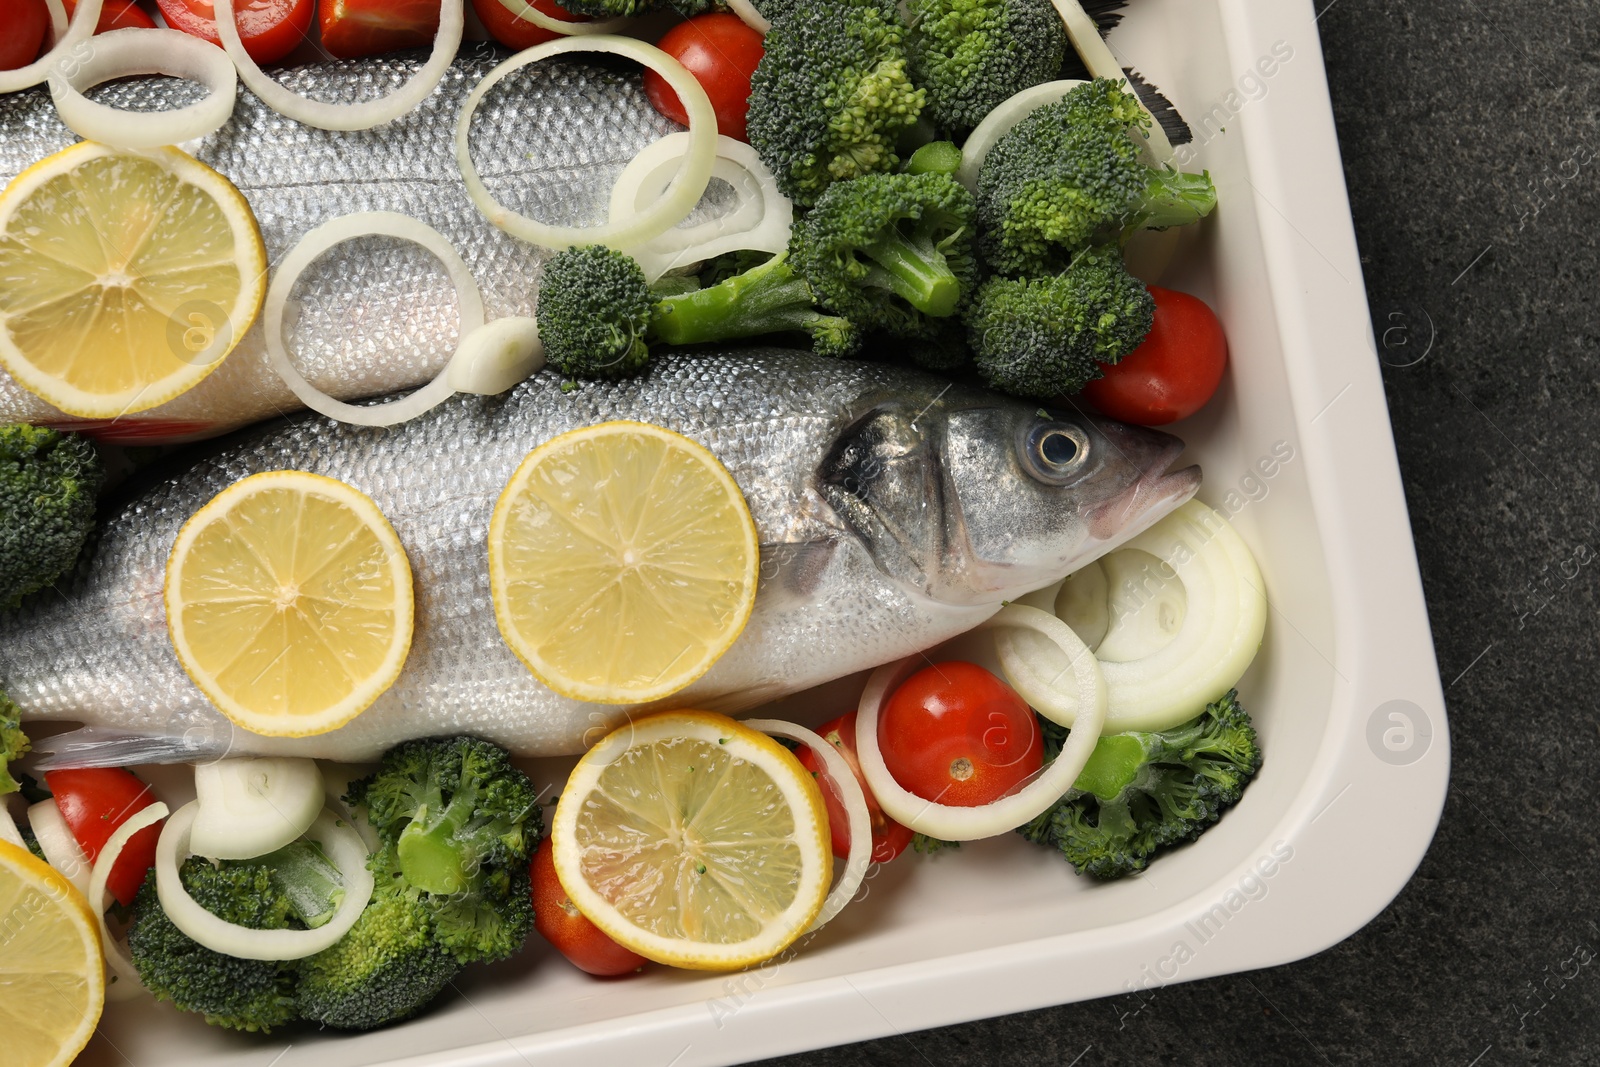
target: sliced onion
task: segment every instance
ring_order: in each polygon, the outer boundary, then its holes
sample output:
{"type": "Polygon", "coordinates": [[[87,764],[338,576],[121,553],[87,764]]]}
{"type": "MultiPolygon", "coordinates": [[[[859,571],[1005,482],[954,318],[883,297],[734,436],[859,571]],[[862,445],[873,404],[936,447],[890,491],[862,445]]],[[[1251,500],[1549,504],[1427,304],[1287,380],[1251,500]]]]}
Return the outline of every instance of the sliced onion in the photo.
{"type": "Polygon", "coordinates": [[[81,846],[71,833],[55,799],[48,799],[30,806],[28,810],[29,825],[47,862],[84,895],[85,899],[93,899],[90,894],[91,865],[81,846]]]}
{"type": "Polygon", "coordinates": [[[1015,604],[1006,607],[977,629],[1019,627],[1038,631],[1056,642],[1072,665],[1072,675],[1077,684],[1077,724],[1071,729],[1061,753],[1021,789],[986,805],[969,807],[944,805],[917,796],[902,787],[888,771],[877,739],[880,710],[887,697],[926,661],[920,656],[912,656],[874,671],[860,700],[856,737],[859,762],[873,794],[886,815],[918,832],[946,841],[974,840],[1002,835],[1036,818],[1068,792],[1081,773],[1100,736],[1106,705],[1106,690],[1097,661],[1074,632],[1047,612],[1015,604]]]}
{"type": "Polygon", "coordinates": [[[322,775],[313,760],[294,757],[237,757],[196,765],[195,780],[198,809],[190,837],[194,852],[211,859],[250,860],[277,851],[305,833],[323,810],[325,793],[322,775]]]}
{"type": "MultiPolygon", "coordinates": [[[[55,43],[44,55],[28,65],[11,70],[0,71],[0,93],[10,93],[30,88],[43,82],[53,70],[59,68],[70,73],[76,66],[92,56],[92,48],[83,47],[97,26],[104,0],[82,0],[76,7],[64,34],[59,34],[55,43]]],[[[57,22],[52,10],[52,26],[57,22]]]]}
{"type": "Polygon", "coordinates": [[[464,33],[464,0],[442,0],[439,26],[429,60],[406,84],[381,99],[351,104],[336,104],[310,100],[297,95],[264,73],[243,47],[236,25],[233,0],[214,0],[214,13],[218,34],[241,79],[264,103],[283,115],[310,126],[333,131],[365,130],[398,119],[411,111],[434,91],[456,56],[464,33]]]}
{"type": "Polygon", "coordinates": [[[174,29],[123,28],[96,36],[90,54],[66,73],[66,63],[51,72],[48,81],[53,101],[64,123],[83,138],[125,149],[150,149],[200,138],[220,128],[232,115],[237,89],[237,73],[228,56],[204,40],[174,29]],[[210,93],[195,104],[169,111],[139,112],[110,107],[84,97],[87,89],[112,79],[157,73],[202,83],[210,93]]]}
{"type": "Polygon", "coordinates": [[[46,6],[50,19],[50,39],[52,46],[66,34],[69,24],[69,17],[61,0],[46,0],[46,6]]]}
{"type": "Polygon", "coordinates": [[[767,734],[787,738],[805,745],[821,760],[829,777],[838,786],[839,798],[848,815],[851,844],[844,871],[826,899],[817,918],[807,932],[821,928],[841,911],[854,897],[869,867],[872,851],[871,819],[865,794],[849,765],[833,746],[813,731],[799,725],[779,720],[744,720],[744,725],[767,734]]]}
{"type": "Polygon", "coordinates": [[[0,798],[0,840],[21,849],[27,850],[26,843],[9,812],[2,798],[0,798]]]}
{"type": "MultiPolygon", "coordinates": [[[[1084,10],[1078,0],[1051,0],[1064,22],[1070,41],[1089,72],[1094,78],[1106,78],[1119,82],[1126,82],[1126,75],[1093,21],[1084,10]]],[[[1157,164],[1170,164],[1174,157],[1174,149],[1161,125],[1130,86],[1124,86],[1151,118],[1145,146],[1146,153],[1157,164]]]]}
{"type": "Polygon", "coordinates": [[[617,18],[597,21],[592,19],[569,22],[558,19],[546,14],[523,0],[499,0],[502,6],[517,18],[562,36],[577,36],[617,32],[627,26],[631,20],[627,18],[617,18]]]}
{"type": "Polygon", "coordinates": [[[300,275],[319,257],[339,243],[365,236],[388,236],[414,242],[430,252],[443,263],[457,291],[463,341],[485,323],[482,296],[465,262],[447,239],[435,229],[411,217],[393,212],[366,212],[338,217],[310,231],[280,262],[270,284],[263,309],[264,330],[269,357],[275,371],[303,403],[319,413],[344,422],[369,426],[392,426],[412,419],[448,399],[457,390],[451,383],[449,365],[430,384],[400,400],[373,406],[356,406],[334,399],[308,382],[292,364],[283,336],[283,314],[300,275]]]}
{"type": "Polygon", "coordinates": [[[497,395],[509,390],[544,367],[545,356],[535,319],[528,317],[506,317],[489,322],[466,335],[442,375],[455,392],[482,395],[497,395]]]}
{"type": "Polygon", "coordinates": [[[554,250],[589,244],[603,244],[627,253],[671,229],[688,216],[701,199],[709,183],[715,162],[717,119],[706,91],[678,60],[650,44],[610,34],[550,41],[519,53],[492,70],[468,96],[456,129],[456,158],[471,200],[493,225],[527,242],[554,250]],[[505,76],[528,65],[556,56],[579,52],[611,53],[637,62],[658,72],[683,102],[689,118],[690,144],[667,194],[642,212],[592,227],[573,227],[542,223],[507,208],[495,201],[482,181],[470,157],[470,123],[482,99],[505,76]]]}
{"type": "MultiPolygon", "coordinates": [[[[761,251],[776,255],[788,247],[792,234],[794,210],[792,202],[780,192],[773,174],[750,145],[719,134],[713,176],[731,185],[738,200],[734,209],[693,226],[672,228],[631,252],[652,283],[670,271],[734,251],[761,251]]],[[[659,200],[668,190],[674,173],[689,150],[691,134],[675,132],[645,147],[620,175],[611,195],[610,219],[620,221],[659,200]]]]}
{"type": "Polygon", "coordinates": [[[158,822],[169,814],[165,803],[155,802],[143,808],[127,819],[107,840],[92,868],[87,898],[97,918],[106,962],[116,979],[116,983],[107,983],[108,995],[113,999],[124,999],[146,990],[126,947],[113,936],[105,920],[105,911],[109,906],[107,884],[110,875],[128,842],[136,833],[158,822]],[[110,995],[113,988],[117,991],[115,996],[110,995]]]}
{"type": "Polygon", "coordinates": [[[976,192],[981,166],[995,145],[1028,115],[1042,106],[1059,101],[1075,88],[1088,83],[1075,78],[1034,85],[1015,94],[996,106],[974,129],[962,146],[962,159],[955,177],[971,191],[976,192]]]}
{"type": "Polygon", "coordinates": [[[368,851],[355,829],[326,810],[318,816],[307,836],[318,843],[344,879],[344,896],[330,921],[315,930],[257,930],[226,922],[192,900],[181,882],[180,865],[189,855],[190,836],[198,805],[193,801],[173,814],[162,833],[156,855],[157,891],[162,908],[177,928],[205,948],[238,958],[267,961],[287,961],[305,958],[331,947],[352,928],[371,897],[375,883],[367,867],[368,851]]]}
{"type": "Polygon", "coordinates": [[[772,23],[756,9],[751,0],[725,0],[730,11],[735,14],[749,27],[764,35],[770,31],[772,23]]]}

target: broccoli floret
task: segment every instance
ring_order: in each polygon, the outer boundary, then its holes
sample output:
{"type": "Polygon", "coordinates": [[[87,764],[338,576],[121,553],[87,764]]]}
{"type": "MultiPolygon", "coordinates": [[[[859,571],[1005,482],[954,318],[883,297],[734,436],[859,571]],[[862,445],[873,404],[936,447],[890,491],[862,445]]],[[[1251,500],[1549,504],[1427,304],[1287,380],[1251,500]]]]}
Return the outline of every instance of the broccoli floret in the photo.
{"type": "Polygon", "coordinates": [[[0,690],[0,797],[17,791],[22,787],[9,771],[9,764],[25,755],[30,750],[30,743],[21,726],[21,710],[4,692],[0,690]]]}
{"type": "Polygon", "coordinates": [[[1046,277],[1019,279],[994,278],[982,285],[965,317],[974,362],[982,376],[993,388],[1022,397],[1044,399],[1075,392],[1103,374],[1102,364],[1115,364],[1139,346],[1152,328],[1155,301],[1144,284],[1126,271],[1120,250],[1113,245],[1083,251],[1064,272],[1046,277]]]}
{"type": "Polygon", "coordinates": [[[818,200],[814,209],[796,223],[790,247],[791,260],[813,289],[821,306],[865,326],[898,337],[929,336],[937,327],[931,320],[955,315],[969,294],[977,271],[972,251],[974,204],[968,191],[947,174],[924,174],[874,174],[834,184],[818,200]]]}
{"type": "Polygon", "coordinates": [[[932,141],[919,147],[906,162],[905,171],[911,174],[937,173],[955,176],[959,170],[962,160],[962,151],[953,141],[932,141]]]}
{"type": "Polygon", "coordinates": [[[647,364],[650,352],[646,337],[655,300],[642,269],[631,257],[604,246],[594,245],[562,251],[545,264],[536,314],[548,364],[572,378],[617,378],[638,372],[647,364]]]}
{"type": "MultiPolygon", "coordinates": [[[[31,854],[42,862],[49,863],[48,859],[45,855],[35,833],[29,827],[20,827],[18,831],[23,840],[25,846],[31,854]]],[[[9,818],[8,814],[4,817],[9,818]]]]}
{"type": "Polygon", "coordinates": [[[24,597],[49,585],[74,566],[93,528],[96,497],[104,477],[99,455],[87,438],[22,424],[0,425],[0,611],[16,608],[24,597]]]}
{"type": "Polygon", "coordinates": [[[926,115],[940,128],[963,137],[999,104],[1020,91],[1057,78],[1069,45],[1063,21],[1049,0],[909,0],[910,26],[907,42],[912,80],[927,93],[926,115]]]}
{"type": "Polygon", "coordinates": [[[926,97],[909,79],[904,31],[893,0],[815,0],[775,12],[763,57],[752,77],[747,119],[748,140],[773,173],[780,189],[800,206],[810,205],[833,182],[893,169],[899,161],[895,150],[901,133],[916,123],[926,97]]]}
{"type": "Polygon", "coordinates": [[[810,285],[793,270],[787,254],[782,254],[702,289],[660,299],[651,318],[651,336],[669,344],[680,345],[732,340],[776,333],[803,332],[810,336],[813,349],[821,355],[848,356],[860,348],[860,332],[849,319],[819,311],[810,285]]]}
{"type": "Polygon", "coordinates": [[[1128,131],[1147,130],[1151,120],[1132,95],[1107,78],[1073,89],[1063,100],[1036,109],[998,142],[983,163],[978,180],[979,247],[988,263],[1002,275],[1052,274],[1086,245],[1113,240],[1138,227],[1159,228],[1191,223],[1208,214],[1216,204],[1216,192],[1209,176],[1151,167],[1139,161],[1140,148],[1128,131]]]}
{"type": "MultiPolygon", "coordinates": [[[[1112,880],[1144,869],[1159,850],[1197,838],[1236,802],[1261,765],[1261,754],[1251,721],[1233,692],[1206,707],[1197,718],[1167,731],[1125,733],[1101,737],[1071,793],[1018,832],[1032,841],[1059,849],[1078,872],[1112,880]]],[[[1044,722],[1047,759],[1055,757],[1066,734],[1066,729],[1044,722]]]]}
{"type": "Polygon", "coordinates": [[[459,962],[492,961],[515,954],[533,925],[527,860],[542,834],[542,816],[532,784],[500,747],[472,737],[412,740],[389,750],[376,774],[352,783],[346,802],[363,809],[382,842],[395,848],[397,869],[407,886],[428,909],[436,941],[459,962]]]}

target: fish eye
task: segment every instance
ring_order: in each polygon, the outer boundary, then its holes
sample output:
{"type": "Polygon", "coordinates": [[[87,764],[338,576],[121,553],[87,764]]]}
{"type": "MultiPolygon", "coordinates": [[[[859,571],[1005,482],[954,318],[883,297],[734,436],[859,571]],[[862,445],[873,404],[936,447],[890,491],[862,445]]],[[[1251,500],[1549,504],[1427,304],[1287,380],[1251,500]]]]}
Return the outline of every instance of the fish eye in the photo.
{"type": "Polygon", "coordinates": [[[1050,422],[1036,425],[1028,433],[1023,451],[1025,467],[1035,478],[1048,484],[1060,484],[1075,474],[1085,463],[1089,450],[1087,435],[1079,428],[1068,423],[1050,422]]]}

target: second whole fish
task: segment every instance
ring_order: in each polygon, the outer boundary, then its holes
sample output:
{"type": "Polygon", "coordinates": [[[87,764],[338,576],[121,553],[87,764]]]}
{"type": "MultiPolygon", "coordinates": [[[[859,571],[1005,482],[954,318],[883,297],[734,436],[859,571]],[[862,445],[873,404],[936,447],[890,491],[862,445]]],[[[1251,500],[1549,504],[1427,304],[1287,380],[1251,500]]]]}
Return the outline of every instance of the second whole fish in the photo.
{"type": "Polygon", "coordinates": [[[700,441],[720,459],[743,490],[761,538],[761,579],[753,616],[733,648],[698,682],[659,705],[737,712],[930,647],[980,624],[1008,601],[1060,578],[1133,536],[1194,494],[1201,478],[1197,467],[1168,473],[1184,445],[1171,435],[1080,415],[1060,413],[896,367],[762,348],[730,353],[662,356],[641,378],[564,390],[557,374],[542,372],[501,398],[459,397],[405,426],[379,431],[307,416],[246,431],[106,515],[97,549],[71,580],[0,621],[0,683],[30,719],[84,723],[89,747],[74,758],[133,763],[233,754],[289,754],[348,760],[368,759],[406,738],[464,732],[484,736],[527,756],[580,752],[636,709],[587,704],[559,696],[537,682],[500,638],[490,595],[486,549],[490,516],[505,484],[527,452],[561,432],[614,419],[651,421],[700,441]],[[232,727],[185,675],[169,643],[162,600],[166,558],[182,525],[215,494],[245,476],[277,468],[305,470],[342,480],[370,495],[394,526],[412,561],[416,591],[416,636],[396,684],[350,724],[318,737],[273,740],[232,727]]]}

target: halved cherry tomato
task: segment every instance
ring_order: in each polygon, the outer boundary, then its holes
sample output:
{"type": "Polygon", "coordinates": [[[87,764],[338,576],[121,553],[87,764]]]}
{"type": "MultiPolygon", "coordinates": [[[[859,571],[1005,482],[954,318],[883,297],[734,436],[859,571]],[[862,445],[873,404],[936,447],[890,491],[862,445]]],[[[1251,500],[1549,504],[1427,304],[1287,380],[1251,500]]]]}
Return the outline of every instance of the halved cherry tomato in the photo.
{"type": "Polygon", "coordinates": [[[318,7],[322,44],[335,57],[350,59],[431,45],[437,34],[441,12],[439,0],[342,0],[319,0],[318,7]]]}
{"type": "Polygon", "coordinates": [[[588,973],[599,976],[618,976],[639,970],[648,961],[610,939],[573,905],[560,883],[555,870],[551,840],[546,836],[534,855],[531,868],[532,896],[535,929],[572,963],[588,973]]]}
{"type": "Polygon", "coordinates": [[[1191,416],[1207,403],[1221,383],[1228,357],[1228,344],[1219,319],[1208,305],[1190,294],[1150,286],[1156,305],[1153,327],[1144,342],[1118,364],[1102,366],[1104,376],[1087,384],[1083,394],[1099,411],[1117,420],[1148,426],[1164,425],[1191,416]]]}
{"type": "MultiPolygon", "coordinates": [[[[520,50],[555,39],[559,35],[514,14],[498,0],[472,0],[473,9],[489,34],[499,43],[513,49],[520,50]]],[[[531,0],[531,5],[539,11],[561,21],[569,22],[586,21],[584,17],[573,14],[550,0],[531,0]]]]}
{"type": "MultiPolygon", "coordinates": [[[[885,815],[866,781],[860,767],[855,740],[857,711],[852,711],[818,728],[816,732],[835,747],[850,767],[865,794],[871,827],[872,844],[871,861],[877,863],[885,863],[897,857],[911,842],[914,831],[885,815]]],[[[847,810],[831,788],[824,784],[822,792],[829,819],[834,856],[848,858],[851,840],[847,810]]],[[[797,756],[804,767],[825,783],[825,766],[809,748],[802,748],[797,756]]]]}
{"type": "Polygon", "coordinates": [[[28,65],[38,58],[50,24],[48,12],[44,0],[0,0],[0,41],[0,70],[13,70],[28,65]]]}
{"type": "MultiPolygon", "coordinates": [[[[156,800],[149,787],[130,772],[119,768],[49,770],[44,776],[69,829],[91,864],[97,860],[110,836],[130,817],[156,800]]],[[[120,855],[108,878],[108,888],[117,901],[125,906],[131,905],[154,860],[162,823],[157,823],[134,834],[120,855]]]]}
{"type": "Polygon", "coordinates": [[[951,806],[980,806],[1002,798],[1043,766],[1043,736],[1031,709],[1011,687],[981,666],[963,661],[947,661],[920,670],[899,687],[886,702],[879,720],[879,746],[889,772],[904,788],[922,798],[951,806]]]}
{"type": "MultiPolygon", "coordinates": [[[[314,12],[314,0],[234,0],[235,21],[245,50],[258,65],[275,63],[286,56],[308,37],[314,12]]],[[[169,26],[219,45],[212,0],[157,0],[158,8],[169,26]]]]}
{"type": "MultiPolygon", "coordinates": [[[[764,54],[763,37],[733,14],[714,12],[693,17],[671,28],[658,43],[658,47],[680,61],[705,89],[715,110],[720,134],[746,141],[746,121],[751,77],[764,54]]],[[[644,87],[653,106],[663,115],[687,126],[688,115],[677,95],[657,72],[647,68],[644,74],[644,87]]]]}
{"type": "MultiPolygon", "coordinates": [[[[154,20],[132,0],[104,0],[95,33],[104,33],[114,29],[131,28],[157,28],[154,20]]],[[[64,7],[69,19],[74,13],[77,0],[63,0],[64,7]]]]}

